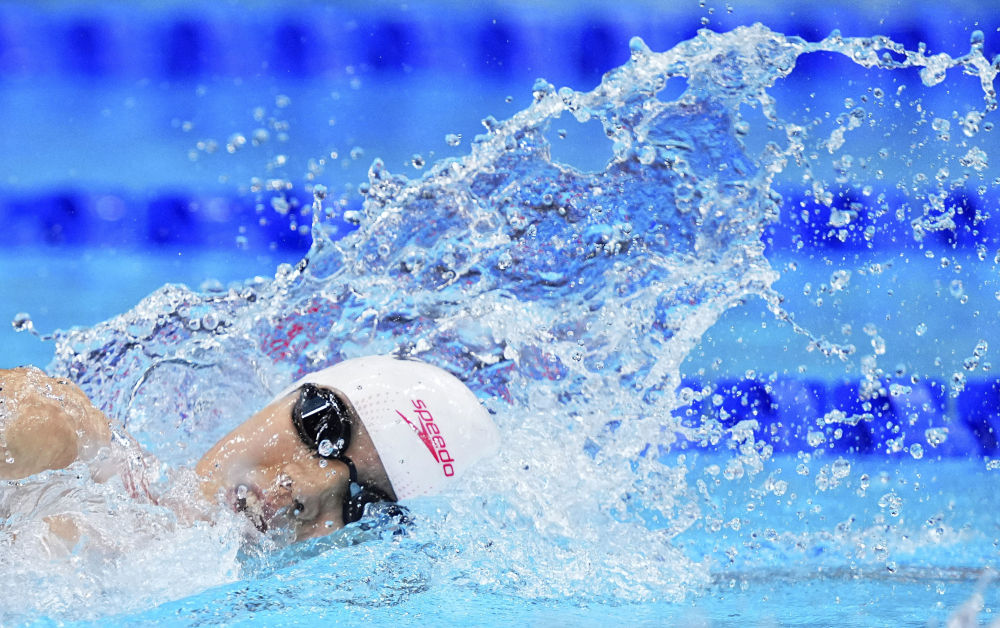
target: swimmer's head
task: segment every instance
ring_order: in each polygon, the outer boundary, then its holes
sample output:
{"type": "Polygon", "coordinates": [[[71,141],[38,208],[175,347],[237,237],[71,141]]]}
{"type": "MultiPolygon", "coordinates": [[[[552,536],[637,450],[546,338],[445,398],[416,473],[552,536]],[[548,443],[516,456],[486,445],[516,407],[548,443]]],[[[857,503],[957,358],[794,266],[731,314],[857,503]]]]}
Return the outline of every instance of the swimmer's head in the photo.
{"type": "Polygon", "coordinates": [[[305,377],[213,447],[197,465],[207,496],[221,498],[236,510],[244,512],[262,530],[279,525],[293,528],[298,539],[324,535],[358,517],[365,501],[405,499],[442,492],[476,462],[496,451],[499,441],[497,429],[472,392],[453,375],[423,362],[385,357],[352,359],[305,377]]]}
{"type": "Polygon", "coordinates": [[[402,499],[439,493],[479,460],[494,453],[499,445],[499,436],[493,421],[472,392],[454,375],[424,362],[377,356],[349,360],[307,376],[297,383],[293,389],[308,383],[342,392],[350,402],[368,433],[397,498],[402,499]]]}

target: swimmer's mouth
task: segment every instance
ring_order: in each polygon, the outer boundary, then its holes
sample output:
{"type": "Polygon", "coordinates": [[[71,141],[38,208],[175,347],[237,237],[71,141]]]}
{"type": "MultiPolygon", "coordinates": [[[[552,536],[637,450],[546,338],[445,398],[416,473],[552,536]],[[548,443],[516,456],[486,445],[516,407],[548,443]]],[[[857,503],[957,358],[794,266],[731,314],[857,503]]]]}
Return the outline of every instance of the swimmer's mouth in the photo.
{"type": "Polygon", "coordinates": [[[255,487],[250,487],[246,485],[240,485],[234,492],[234,497],[232,502],[234,511],[243,514],[254,526],[260,533],[266,533],[269,528],[266,518],[262,510],[266,503],[260,494],[259,490],[255,487]]]}

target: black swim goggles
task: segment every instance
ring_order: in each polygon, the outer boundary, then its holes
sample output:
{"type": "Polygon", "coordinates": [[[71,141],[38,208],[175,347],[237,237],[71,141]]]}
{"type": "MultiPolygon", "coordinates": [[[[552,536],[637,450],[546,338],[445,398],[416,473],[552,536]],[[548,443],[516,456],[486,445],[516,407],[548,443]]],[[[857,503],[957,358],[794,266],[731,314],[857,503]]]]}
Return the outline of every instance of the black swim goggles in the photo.
{"type": "Polygon", "coordinates": [[[345,525],[362,519],[367,504],[392,501],[384,492],[373,486],[362,485],[358,482],[356,466],[345,454],[350,444],[352,424],[352,413],[345,401],[331,391],[306,383],[299,389],[299,396],[292,413],[292,421],[302,441],[320,458],[342,461],[348,467],[350,478],[350,491],[343,504],[343,521],[345,525]]]}

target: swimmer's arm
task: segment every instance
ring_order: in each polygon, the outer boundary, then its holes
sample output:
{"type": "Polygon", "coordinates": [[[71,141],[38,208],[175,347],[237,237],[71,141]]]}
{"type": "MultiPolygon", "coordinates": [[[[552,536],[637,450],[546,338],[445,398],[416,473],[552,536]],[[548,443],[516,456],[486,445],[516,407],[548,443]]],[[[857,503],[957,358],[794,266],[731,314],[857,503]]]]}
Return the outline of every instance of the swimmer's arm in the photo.
{"type": "Polygon", "coordinates": [[[69,381],[46,378],[33,369],[0,370],[0,398],[3,402],[0,413],[0,479],[20,479],[45,470],[64,468],[86,454],[93,452],[110,442],[110,431],[107,418],[93,406],[81,390],[69,381]]]}

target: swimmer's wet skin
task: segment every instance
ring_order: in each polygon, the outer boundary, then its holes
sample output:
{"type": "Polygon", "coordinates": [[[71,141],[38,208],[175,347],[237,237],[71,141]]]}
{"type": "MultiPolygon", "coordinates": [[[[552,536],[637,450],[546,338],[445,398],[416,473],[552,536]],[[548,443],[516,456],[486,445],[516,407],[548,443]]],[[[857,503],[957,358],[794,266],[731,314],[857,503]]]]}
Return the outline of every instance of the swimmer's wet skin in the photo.
{"type": "Polygon", "coordinates": [[[348,361],[309,375],[216,444],[200,461],[196,470],[203,479],[202,490],[208,499],[221,499],[229,508],[245,513],[261,531],[276,526],[292,527],[298,540],[324,535],[361,517],[365,505],[374,501],[394,501],[441,492],[473,464],[497,450],[499,439],[495,425],[472,392],[453,375],[422,362],[384,357],[367,357],[348,361]]]}
{"type": "MultiPolygon", "coordinates": [[[[352,359],[303,378],[210,449],[196,466],[203,497],[244,514],[261,531],[279,527],[293,532],[296,541],[324,535],[361,518],[366,504],[440,493],[473,465],[498,450],[499,436],[494,424],[473,393],[455,376],[423,362],[385,357],[352,359]]],[[[60,469],[97,451],[111,440],[108,421],[75,385],[47,377],[35,368],[0,372],[4,461],[0,468],[2,479],[19,479],[46,469],[60,469]]]]}
{"type": "Polygon", "coordinates": [[[75,384],[66,380],[47,377],[41,370],[30,366],[9,370],[0,370],[0,479],[20,479],[48,469],[64,468],[79,459],[88,460],[110,441],[111,434],[107,419],[75,384]]]}

